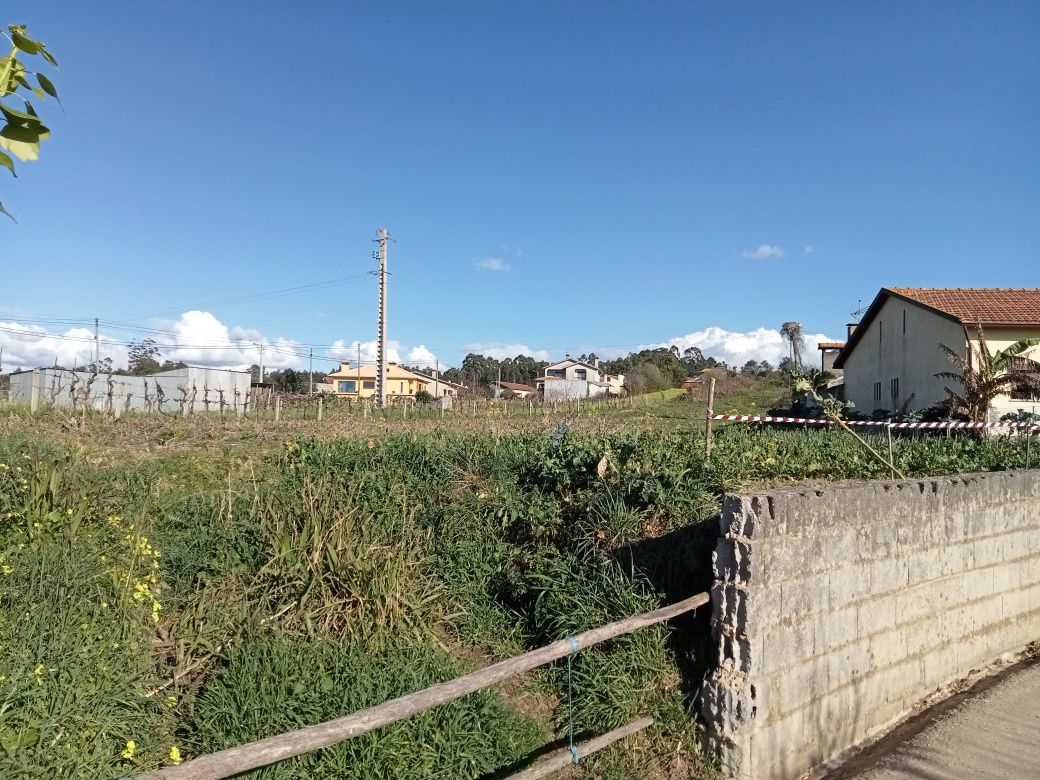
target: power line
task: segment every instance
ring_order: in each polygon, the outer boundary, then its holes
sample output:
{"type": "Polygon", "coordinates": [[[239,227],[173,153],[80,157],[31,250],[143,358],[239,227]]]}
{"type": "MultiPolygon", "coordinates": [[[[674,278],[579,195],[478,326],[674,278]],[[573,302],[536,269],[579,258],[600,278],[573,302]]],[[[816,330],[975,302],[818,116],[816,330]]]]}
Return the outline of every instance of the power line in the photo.
{"type": "Polygon", "coordinates": [[[369,277],[367,273],[360,273],[349,276],[341,277],[280,289],[189,305],[172,306],[140,313],[127,315],[119,315],[116,320],[128,320],[139,319],[163,314],[208,308],[215,308],[240,304],[309,292],[334,287],[367,282],[369,277]]]}

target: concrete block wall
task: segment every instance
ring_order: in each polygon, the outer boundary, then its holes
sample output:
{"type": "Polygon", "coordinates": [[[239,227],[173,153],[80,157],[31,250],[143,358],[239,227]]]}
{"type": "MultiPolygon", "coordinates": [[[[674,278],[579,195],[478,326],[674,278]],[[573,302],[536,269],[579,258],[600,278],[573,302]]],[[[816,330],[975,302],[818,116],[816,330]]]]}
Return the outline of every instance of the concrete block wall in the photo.
{"type": "Polygon", "coordinates": [[[721,519],[722,536],[714,554],[713,629],[719,648],[719,664],[706,685],[701,701],[711,746],[718,751],[728,777],[761,779],[795,778],[886,729],[940,687],[1040,638],[1040,471],[991,473],[906,481],[837,483],[725,497],[721,519]]]}

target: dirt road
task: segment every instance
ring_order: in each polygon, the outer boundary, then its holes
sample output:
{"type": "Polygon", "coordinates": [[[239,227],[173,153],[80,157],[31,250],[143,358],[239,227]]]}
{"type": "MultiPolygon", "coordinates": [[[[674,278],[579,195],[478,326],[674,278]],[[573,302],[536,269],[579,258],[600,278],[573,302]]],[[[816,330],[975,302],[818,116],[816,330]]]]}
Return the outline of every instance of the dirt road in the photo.
{"type": "Polygon", "coordinates": [[[895,745],[871,767],[853,776],[859,780],[959,780],[965,779],[1035,780],[1040,777],[1040,663],[1034,663],[1011,673],[983,692],[969,697],[919,733],[901,744],[895,745]]]}

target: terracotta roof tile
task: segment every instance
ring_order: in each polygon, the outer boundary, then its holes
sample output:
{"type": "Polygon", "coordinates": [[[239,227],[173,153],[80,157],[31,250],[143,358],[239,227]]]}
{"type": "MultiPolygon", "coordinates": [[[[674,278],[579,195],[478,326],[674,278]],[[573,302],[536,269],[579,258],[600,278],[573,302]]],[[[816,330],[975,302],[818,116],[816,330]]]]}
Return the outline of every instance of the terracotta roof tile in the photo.
{"type": "Polygon", "coordinates": [[[949,315],[968,325],[979,323],[985,326],[1040,326],[1040,288],[908,288],[892,287],[885,290],[949,315]]]}
{"type": "Polygon", "coordinates": [[[840,349],[845,346],[845,342],[818,342],[817,348],[821,350],[827,350],[840,349]]]}

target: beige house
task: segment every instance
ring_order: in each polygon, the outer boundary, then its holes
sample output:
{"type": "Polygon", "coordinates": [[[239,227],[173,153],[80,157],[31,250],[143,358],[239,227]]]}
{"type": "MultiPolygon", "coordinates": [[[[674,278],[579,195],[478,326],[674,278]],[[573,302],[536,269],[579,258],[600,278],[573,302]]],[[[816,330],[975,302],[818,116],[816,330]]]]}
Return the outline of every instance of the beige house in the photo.
{"type": "MultiPolygon", "coordinates": [[[[867,415],[880,408],[894,413],[925,408],[948,397],[945,388],[951,382],[935,374],[957,370],[940,349],[938,344],[944,344],[968,358],[979,353],[977,329],[981,325],[989,351],[996,352],[1021,339],[1040,338],[1040,289],[979,288],[882,288],[834,361],[833,367],[844,371],[845,398],[854,403],[856,411],[867,415]]],[[[991,405],[991,420],[1017,408],[1040,413],[1040,399],[1000,396],[991,405]]],[[[1039,347],[1029,357],[1040,358],[1039,347]]]]}
{"type": "Polygon", "coordinates": [[[492,383],[496,398],[500,398],[507,392],[511,393],[514,398],[525,399],[536,394],[537,391],[535,387],[526,384],[501,381],[492,383]]]}
{"type": "Polygon", "coordinates": [[[435,370],[429,374],[417,371],[411,371],[411,373],[420,379],[428,382],[424,389],[431,394],[434,398],[457,397],[463,390],[467,389],[466,386],[444,380],[435,370]]]}
{"type": "MultiPolygon", "coordinates": [[[[372,398],[376,392],[376,381],[379,367],[374,364],[352,365],[348,362],[343,362],[339,370],[328,375],[328,382],[333,385],[335,395],[344,397],[360,399],[372,398]]],[[[395,398],[414,398],[416,393],[424,389],[429,391],[435,380],[420,376],[394,363],[389,363],[387,367],[387,400],[395,398]]]]}

